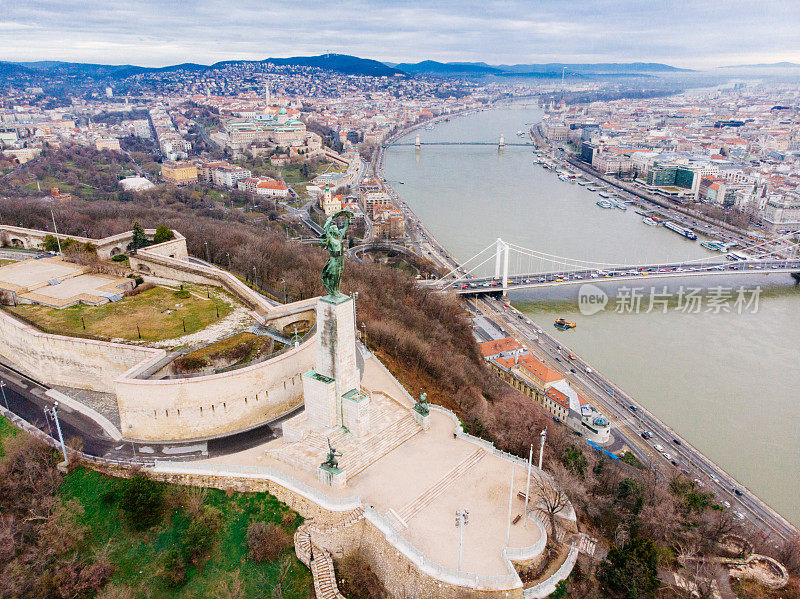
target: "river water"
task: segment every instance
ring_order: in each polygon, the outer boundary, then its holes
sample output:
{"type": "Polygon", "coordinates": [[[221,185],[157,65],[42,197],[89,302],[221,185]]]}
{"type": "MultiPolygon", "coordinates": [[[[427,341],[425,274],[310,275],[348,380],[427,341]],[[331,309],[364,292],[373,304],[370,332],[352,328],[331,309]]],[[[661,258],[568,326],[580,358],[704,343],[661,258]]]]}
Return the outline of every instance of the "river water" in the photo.
{"type": "MultiPolygon", "coordinates": [[[[787,518],[800,525],[800,294],[788,273],[742,277],[690,278],[669,281],[641,280],[641,311],[631,310],[631,292],[609,283],[602,286],[610,298],[606,309],[588,317],[578,310],[578,286],[554,290],[517,291],[511,294],[512,303],[541,326],[556,333],[570,347],[787,518]],[[706,292],[699,301],[700,313],[679,310],[678,292],[701,286],[722,286],[715,298],[706,292]],[[558,333],[551,323],[560,315],[579,324],[575,330],[558,333]],[[651,289],[660,300],[667,281],[672,298],[664,313],[664,304],[656,301],[649,313],[651,289]],[[743,304],[735,305],[741,285],[743,304]]],[[[534,164],[531,147],[459,146],[390,147],[385,157],[386,177],[434,235],[462,263],[498,239],[538,251],[584,261],[633,264],[721,257],[663,228],[645,226],[634,210],[600,209],[595,203],[599,196],[534,164]]],[[[419,132],[422,141],[497,141],[502,132],[507,143],[527,140],[515,134],[541,119],[541,110],[530,108],[501,108],[460,117],[419,132]]],[[[533,272],[551,268],[536,259],[511,257],[511,271],[533,272]]],[[[401,141],[413,143],[415,132],[401,141]]]]}

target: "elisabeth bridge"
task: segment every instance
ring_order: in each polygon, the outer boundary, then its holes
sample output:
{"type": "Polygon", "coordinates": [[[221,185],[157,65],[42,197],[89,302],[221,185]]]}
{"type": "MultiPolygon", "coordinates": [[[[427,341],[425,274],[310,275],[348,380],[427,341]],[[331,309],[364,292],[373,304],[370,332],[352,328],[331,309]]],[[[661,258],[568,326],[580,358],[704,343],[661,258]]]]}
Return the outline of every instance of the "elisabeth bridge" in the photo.
{"type": "Polygon", "coordinates": [[[595,262],[568,258],[530,249],[498,239],[471,258],[438,279],[423,282],[438,289],[450,288],[458,294],[496,294],[518,289],[577,285],[589,282],[595,283],[647,279],[677,278],[691,276],[720,276],[750,274],[788,273],[800,284],[800,259],[798,255],[798,243],[789,243],[781,247],[780,251],[768,250],[766,246],[798,234],[793,232],[780,237],[757,243],[738,251],[692,260],[646,264],[619,264],[595,262]],[[485,275],[493,260],[494,274],[485,275]]]}

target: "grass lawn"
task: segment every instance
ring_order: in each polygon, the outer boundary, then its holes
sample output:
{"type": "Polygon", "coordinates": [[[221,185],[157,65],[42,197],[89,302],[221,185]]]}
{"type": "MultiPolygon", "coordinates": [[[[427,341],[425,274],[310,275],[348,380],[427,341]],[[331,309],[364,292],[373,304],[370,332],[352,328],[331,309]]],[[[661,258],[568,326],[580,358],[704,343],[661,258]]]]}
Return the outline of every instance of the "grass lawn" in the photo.
{"type": "Polygon", "coordinates": [[[14,261],[5,259],[0,259],[0,267],[6,266],[6,265],[15,263],[14,261]]]}
{"type": "Polygon", "coordinates": [[[255,334],[248,332],[242,332],[184,355],[179,358],[179,362],[184,365],[183,371],[194,371],[204,368],[211,362],[217,362],[217,367],[226,367],[243,364],[272,352],[276,344],[271,337],[255,334]]]}
{"type": "Polygon", "coordinates": [[[198,331],[228,315],[233,309],[230,297],[223,299],[220,290],[211,289],[211,299],[206,299],[210,288],[184,285],[184,290],[192,293],[182,293],[175,290],[159,286],[131,297],[125,297],[121,301],[94,307],[81,304],[61,310],[37,305],[22,305],[6,308],[49,332],[59,334],[86,334],[103,338],[119,338],[135,340],[139,339],[138,326],[143,341],[157,341],[175,338],[198,331]],[[82,321],[86,327],[84,332],[82,321]]]}
{"type": "MultiPolygon", "coordinates": [[[[113,498],[124,482],[80,467],[66,476],[58,494],[64,499],[76,499],[85,507],[81,523],[89,527],[89,542],[94,550],[109,545],[111,560],[115,567],[112,585],[132,587],[136,596],[161,597],[213,597],[216,591],[231,584],[231,577],[236,570],[245,590],[244,597],[270,597],[280,572],[279,562],[256,562],[248,557],[246,534],[248,525],[256,519],[284,526],[291,537],[302,519],[268,493],[227,493],[214,489],[207,489],[204,503],[220,510],[222,517],[221,529],[208,557],[200,563],[188,565],[186,584],[176,589],[167,586],[161,576],[163,553],[179,545],[191,521],[186,508],[178,508],[160,524],[142,533],[136,533],[128,527],[113,498]]],[[[310,573],[296,558],[291,547],[285,554],[292,562],[282,588],[284,598],[306,598],[313,584],[310,573]]],[[[164,484],[168,504],[187,492],[185,488],[164,484]]]]}
{"type": "MultiPolygon", "coordinates": [[[[66,475],[56,492],[60,500],[76,500],[84,509],[77,519],[86,529],[80,552],[88,556],[104,550],[113,566],[113,574],[105,589],[116,588],[119,592],[114,597],[186,598],[227,597],[219,591],[232,588],[238,579],[242,592],[241,597],[273,597],[277,581],[282,576],[282,596],[286,599],[305,599],[313,594],[313,582],[309,570],[297,560],[291,543],[276,560],[255,561],[248,555],[247,528],[253,521],[263,521],[281,527],[291,539],[302,518],[268,493],[251,493],[225,492],[214,489],[200,491],[202,504],[219,510],[220,525],[205,556],[187,564],[185,584],[171,588],[165,577],[165,554],[172,549],[187,550],[187,531],[193,520],[190,495],[199,490],[158,482],[164,492],[164,507],[160,522],[142,532],[133,531],[118,503],[127,481],[107,476],[79,466],[66,475]]],[[[0,417],[0,456],[4,455],[3,440],[21,433],[6,419],[0,417]]]]}

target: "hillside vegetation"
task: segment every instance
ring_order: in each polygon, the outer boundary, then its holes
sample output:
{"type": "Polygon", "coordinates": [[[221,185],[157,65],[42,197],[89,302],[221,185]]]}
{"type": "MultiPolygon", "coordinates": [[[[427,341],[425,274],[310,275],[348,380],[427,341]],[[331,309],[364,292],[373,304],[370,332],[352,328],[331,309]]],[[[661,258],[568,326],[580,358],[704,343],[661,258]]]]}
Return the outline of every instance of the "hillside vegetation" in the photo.
{"type": "Polygon", "coordinates": [[[254,597],[307,599],[312,587],[310,572],[295,558],[290,538],[303,519],[267,493],[226,493],[218,490],[190,488],[153,482],[139,475],[127,480],[109,477],[79,466],[64,476],[55,467],[59,457],[55,451],[11,426],[5,418],[0,423],[0,597],[69,598],[198,597],[220,599],[254,597]]]}

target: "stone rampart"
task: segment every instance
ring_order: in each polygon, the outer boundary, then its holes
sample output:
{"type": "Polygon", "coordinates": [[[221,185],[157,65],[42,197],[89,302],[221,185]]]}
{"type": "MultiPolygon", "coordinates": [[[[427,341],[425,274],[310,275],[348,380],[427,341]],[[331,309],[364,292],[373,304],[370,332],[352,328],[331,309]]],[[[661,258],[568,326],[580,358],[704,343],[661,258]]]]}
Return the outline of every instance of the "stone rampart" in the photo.
{"type": "Polygon", "coordinates": [[[115,380],[130,369],[144,361],[157,360],[166,355],[164,350],[81,338],[49,334],[39,331],[0,310],[0,355],[47,384],[82,388],[111,393],[115,392],[115,380]]]}
{"type": "Polygon", "coordinates": [[[139,367],[116,379],[114,387],[117,397],[123,433],[128,437],[141,440],[188,439],[208,437],[245,429],[255,424],[265,422],[303,403],[301,372],[312,367],[315,354],[315,334],[305,342],[270,359],[245,367],[215,374],[175,379],[158,379],[136,378],[139,367]]]}
{"type": "MultiPolygon", "coordinates": [[[[98,256],[102,258],[107,258],[125,252],[132,240],[132,230],[100,239],[94,239],[81,236],[57,234],[48,231],[31,229],[6,225],[0,225],[0,238],[4,238],[10,246],[31,250],[40,249],[46,236],[55,236],[63,242],[69,238],[81,243],[91,243],[97,248],[98,256]]],[[[165,245],[165,249],[155,251],[165,251],[167,255],[173,255],[173,257],[187,259],[185,240],[179,233],[175,232],[175,236],[173,240],[147,248],[152,249],[165,245]]],[[[156,229],[145,229],[145,235],[152,240],[156,229]]]]}

